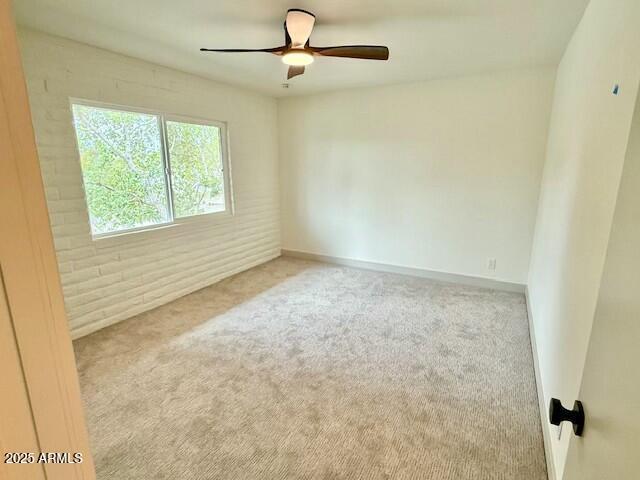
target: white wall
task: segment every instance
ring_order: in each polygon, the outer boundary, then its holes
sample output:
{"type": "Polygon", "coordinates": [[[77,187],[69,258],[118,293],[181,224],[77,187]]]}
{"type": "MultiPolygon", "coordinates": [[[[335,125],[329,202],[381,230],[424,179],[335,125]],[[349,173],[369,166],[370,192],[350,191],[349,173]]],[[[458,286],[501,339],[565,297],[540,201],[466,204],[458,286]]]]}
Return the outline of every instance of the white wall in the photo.
{"type": "Polygon", "coordinates": [[[414,84],[362,89],[279,100],[280,173],[283,248],[306,252],[522,283],[526,282],[551,105],[555,68],[541,68],[414,84]],[[497,258],[497,271],[487,270],[487,258],[497,258]]]}
{"type": "MultiPolygon", "coordinates": [[[[612,219],[640,76],[640,3],[636,0],[592,0],[566,52],[559,68],[529,277],[529,297],[533,320],[539,366],[545,406],[553,396],[559,398],[568,406],[572,405],[578,394],[612,219]],[[618,82],[621,88],[619,96],[612,96],[612,88],[618,82]]],[[[557,477],[561,479],[571,428],[564,428],[562,440],[558,442],[556,428],[543,420],[546,438],[552,449],[551,458],[557,477]]]]}
{"type": "Polygon", "coordinates": [[[279,209],[278,204],[277,107],[274,99],[85,45],[23,29],[20,38],[38,148],[70,325],[76,336],[147,310],[276,256],[280,253],[279,209]],[[114,238],[94,241],[91,236],[68,97],[74,97],[146,108],[228,122],[235,216],[228,218],[204,219],[197,223],[114,238]]]}

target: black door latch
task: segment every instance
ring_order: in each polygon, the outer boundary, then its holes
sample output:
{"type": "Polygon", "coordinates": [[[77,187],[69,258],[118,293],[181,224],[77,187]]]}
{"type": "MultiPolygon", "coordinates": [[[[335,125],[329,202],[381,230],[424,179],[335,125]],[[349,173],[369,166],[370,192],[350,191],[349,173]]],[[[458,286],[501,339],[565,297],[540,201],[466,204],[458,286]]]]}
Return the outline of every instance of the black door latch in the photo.
{"type": "Polygon", "coordinates": [[[584,426],[585,418],[583,406],[580,401],[576,400],[574,404],[573,410],[569,410],[563,407],[560,400],[552,398],[550,402],[549,411],[549,419],[551,424],[555,425],[559,425],[564,421],[568,421],[572,423],[574,432],[576,436],[582,436],[584,426]]]}

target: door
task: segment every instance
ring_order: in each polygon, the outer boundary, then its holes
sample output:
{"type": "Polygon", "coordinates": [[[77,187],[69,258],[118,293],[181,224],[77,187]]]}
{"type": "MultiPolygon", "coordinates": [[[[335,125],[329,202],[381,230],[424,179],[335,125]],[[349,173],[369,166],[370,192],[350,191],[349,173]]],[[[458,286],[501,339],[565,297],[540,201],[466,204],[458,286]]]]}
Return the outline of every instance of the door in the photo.
{"type": "Polygon", "coordinates": [[[45,475],[42,464],[13,464],[5,463],[5,456],[7,452],[34,452],[38,450],[37,437],[29,404],[29,400],[13,329],[13,324],[7,301],[3,279],[0,271],[0,392],[12,392],[8,395],[4,394],[0,395],[0,451],[3,457],[0,461],[0,478],[10,480],[17,480],[21,478],[29,478],[35,480],[45,480],[45,475]]]}
{"type": "Polygon", "coordinates": [[[571,439],[563,480],[628,480],[640,478],[640,100],[635,112],[609,243],[583,376],[580,397],[584,405],[586,417],[584,436],[571,439]]]}
{"type": "Polygon", "coordinates": [[[0,0],[0,364],[0,479],[94,480],[95,476],[83,414],[77,374],[65,311],[32,126],[27,94],[9,0],[0,0]],[[18,453],[14,459],[28,463],[5,463],[5,453],[18,453]],[[65,456],[82,453],[83,462],[79,462],[65,456]],[[39,463],[40,453],[52,454],[39,463]]]}

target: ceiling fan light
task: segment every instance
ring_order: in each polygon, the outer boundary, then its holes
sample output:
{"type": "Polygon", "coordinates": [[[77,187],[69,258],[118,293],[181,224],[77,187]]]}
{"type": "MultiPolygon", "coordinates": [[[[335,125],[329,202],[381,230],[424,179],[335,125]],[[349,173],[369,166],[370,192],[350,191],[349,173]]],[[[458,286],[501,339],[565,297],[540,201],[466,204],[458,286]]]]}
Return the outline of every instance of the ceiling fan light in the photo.
{"type": "Polygon", "coordinates": [[[285,64],[292,66],[305,66],[311,64],[314,60],[313,55],[305,51],[289,51],[283,55],[282,60],[285,64]]]}

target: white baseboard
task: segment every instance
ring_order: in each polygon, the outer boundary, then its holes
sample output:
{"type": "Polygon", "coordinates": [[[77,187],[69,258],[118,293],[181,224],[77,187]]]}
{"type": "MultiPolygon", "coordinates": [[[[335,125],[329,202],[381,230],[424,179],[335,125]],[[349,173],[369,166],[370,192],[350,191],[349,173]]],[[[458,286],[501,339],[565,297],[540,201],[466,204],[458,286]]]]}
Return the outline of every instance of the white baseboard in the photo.
{"type": "Polygon", "coordinates": [[[538,353],[535,336],[535,332],[529,294],[528,287],[525,287],[525,296],[527,308],[528,321],[534,368],[540,414],[541,426],[543,437],[544,449],[547,469],[548,479],[553,480],[557,479],[553,457],[551,439],[551,433],[549,427],[549,422],[547,416],[547,408],[545,401],[540,373],[538,353]]]}
{"type": "Polygon", "coordinates": [[[504,291],[521,293],[525,293],[525,285],[481,277],[470,276],[410,267],[351,259],[324,255],[301,251],[284,249],[281,252],[283,256],[311,260],[363,269],[406,275],[430,279],[442,282],[453,283],[490,289],[504,291]]]}

